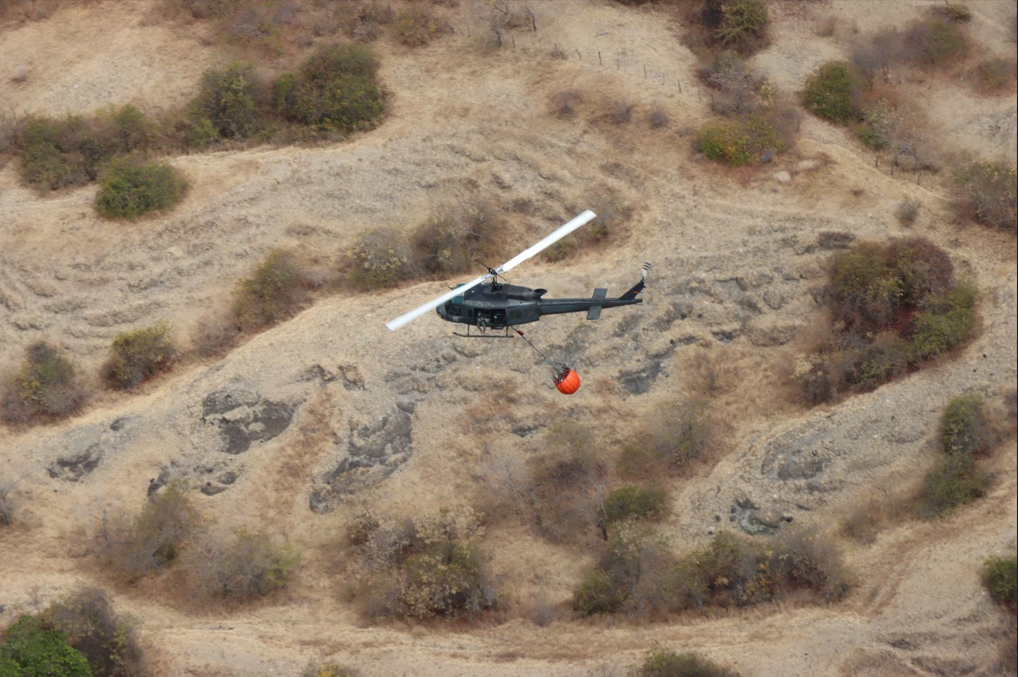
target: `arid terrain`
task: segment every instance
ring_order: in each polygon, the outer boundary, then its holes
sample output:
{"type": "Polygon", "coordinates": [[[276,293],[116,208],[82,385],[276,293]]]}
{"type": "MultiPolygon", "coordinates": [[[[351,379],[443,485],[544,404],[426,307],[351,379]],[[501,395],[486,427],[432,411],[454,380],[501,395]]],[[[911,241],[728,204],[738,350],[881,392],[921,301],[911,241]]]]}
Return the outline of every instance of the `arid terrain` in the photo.
{"type": "MultiPolygon", "coordinates": [[[[130,222],[97,216],[94,185],[41,194],[21,182],[14,157],[0,167],[0,373],[14,369],[29,345],[43,339],[66,350],[85,373],[97,374],[117,333],[164,320],[184,348],[202,318],[227,312],[233,286],[273,249],[288,248],[324,279],[335,273],[360,235],[377,227],[411,230],[442,206],[480,198],[506,215],[518,252],[609,191],[632,210],[622,233],[554,264],[539,256],[511,273],[512,283],[549,289],[549,296],[588,297],[596,286],[620,293],[637,281],[643,261],[654,263],[643,306],[606,311],[596,323],[577,315],[546,318],[526,333],[538,347],[578,370],[584,387],[570,398],[557,393],[537,355],[522,341],[465,341],[432,314],[393,334],[383,323],[445,291],[444,278],[368,293],[327,285],[299,313],[212,359],[191,358],[130,392],[99,390],[79,415],[33,427],[0,425],[0,482],[15,483],[17,521],[0,531],[0,629],[87,583],[106,587],[120,611],[133,617],[153,676],[299,676],[311,662],[335,661],[366,676],[620,677],[654,648],[697,652],[751,677],[993,677],[1009,620],[979,581],[987,557],[1014,555],[1016,536],[1016,443],[1010,431],[982,468],[993,477],[985,497],[943,519],[893,519],[870,544],[849,540],[839,530],[848,513],[878,496],[914,491],[934,461],[938,419],[951,396],[976,392],[996,412],[1016,385],[1018,334],[1015,237],[956,217],[948,172],[895,172],[844,129],[803,112],[794,147],[763,164],[732,170],[694,151],[695,130],[714,115],[695,55],[682,40],[681,14],[653,5],[627,7],[610,0],[532,0],[536,27],[506,31],[501,48],[491,45],[488,2],[439,7],[451,32],[416,50],[384,38],[374,43],[389,111],[379,128],[328,145],[255,145],[168,157],[193,186],[176,210],[130,222]],[[350,600],[345,532],[363,508],[396,517],[467,505],[483,512],[496,467],[540,455],[548,428],[563,420],[587,426],[610,454],[667,404],[692,390],[692,362],[704,350],[724,364],[733,384],[714,404],[727,430],[717,458],[665,479],[670,515],[655,527],[678,553],[703,545],[718,531],[763,524],[766,532],[803,525],[830,534],[855,582],[844,601],[819,606],[791,600],[744,609],[671,616],[670,620],[580,619],[569,609],[574,587],[595,558],[596,530],[572,543],[553,543],[512,518],[486,522],[482,543],[500,606],[478,621],[367,621],[350,600]],[[791,373],[825,311],[820,298],[830,257],[851,241],[928,237],[981,289],[979,335],[955,355],[868,393],[812,408],[802,402],[791,373]],[[184,600],[172,572],[128,584],[115,580],[88,554],[98,518],[106,511],[140,509],[152,488],[185,479],[203,516],[220,527],[259,530],[286,539],[303,557],[288,587],[246,606],[184,600]],[[568,89],[582,94],[573,116],[555,115],[555,96],[568,89]],[[916,223],[904,226],[895,214],[904,200],[922,201],[916,223]],[[610,119],[618,100],[634,106],[630,120],[610,119]],[[668,125],[649,124],[652,110],[666,114],[668,125]]],[[[44,17],[9,16],[0,26],[0,113],[61,115],[132,103],[154,117],[186,104],[207,69],[242,57],[275,74],[297,65],[311,44],[266,55],[220,43],[210,23],[160,11],[163,0],[55,2],[44,17]]],[[[904,24],[930,10],[934,0],[771,1],[769,43],[748,61],[775,86],[793,97],[819,62],[847,57],[851,36],[904,24]]],[[[903,78],[899,92],[923,106],[946,166],[956,157],[1016,160],[1016,92],[982,95],[954,73],[903,78]]],[[[969,31],[980,53],[1014,57],[1012,1],[970,0],[969,31]]]]}

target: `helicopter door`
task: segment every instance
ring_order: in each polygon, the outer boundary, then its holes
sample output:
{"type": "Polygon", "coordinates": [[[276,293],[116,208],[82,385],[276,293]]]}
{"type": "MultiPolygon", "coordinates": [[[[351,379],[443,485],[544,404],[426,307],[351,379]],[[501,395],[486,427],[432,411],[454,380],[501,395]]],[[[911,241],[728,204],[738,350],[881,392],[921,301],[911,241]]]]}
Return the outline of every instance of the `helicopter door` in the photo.
{"type": "Polygon", "coordinates": [[[479,309],[477,312],[477,325],[480,327],[491,327],[500,328],[506,326],[506,313],[504,309],[479,309]]]}

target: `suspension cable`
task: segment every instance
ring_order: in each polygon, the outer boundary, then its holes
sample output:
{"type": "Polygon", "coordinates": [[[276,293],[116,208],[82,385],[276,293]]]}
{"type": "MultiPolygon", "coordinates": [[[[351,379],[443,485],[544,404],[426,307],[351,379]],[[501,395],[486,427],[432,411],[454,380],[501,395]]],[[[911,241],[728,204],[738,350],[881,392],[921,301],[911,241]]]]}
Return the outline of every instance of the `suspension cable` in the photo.
{"type": "MultiPolygon", "coordinates": [[[[547,355],[538,348],[525,336],[523,332],[513,327],[512,330],[521,338],[533,349],[537,352],[540,357],[553,369],[554,378],[559,378],[560,376],[559,368],[555,364],[547,355]]],[[[561,369],[569,369],[565,365],[561,365],[561,369]]]]}

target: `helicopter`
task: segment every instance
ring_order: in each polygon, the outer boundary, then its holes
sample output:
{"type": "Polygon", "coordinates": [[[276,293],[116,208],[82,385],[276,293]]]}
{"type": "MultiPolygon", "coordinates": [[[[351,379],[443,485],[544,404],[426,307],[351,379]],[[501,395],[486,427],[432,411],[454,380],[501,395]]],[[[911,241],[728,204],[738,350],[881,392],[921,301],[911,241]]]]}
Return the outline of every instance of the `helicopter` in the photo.
{"type": "Polygon", "coordinates": [[[394,331],[434,309],[443,320],[466,325],[466,333],[453,333],[464,338],[511,338],[510,329],[516,326],[539,321],[544,315],[586,312],[588,320],[598,320],[603,309],[639,304],[643,301],[637,296],[645,289],[647,274],[651,267],[649,263],[644,264],[641,280],[620,297],[608,298],[606,288],[596,288],[591,298],[544,298],[547,289],[534,289],[505,283],[502,275],[596,218],[596,214],[588,210],[498,268],[489,268],[487,274],[467,283],[456,285],[447,293],[387,323],[388,328],[394,331]],[[489,330],[502,331],[502,334],[488,334],[489,330]],[[472,326],[479,333],[470,334],[472,326]]]}
{"type": "MultiPolygon", "coordinates": [[[[603,309],[640,304],[643,300],[637,297],[644,290],[651,264],[644,263],[640,281],[620,297],[607,298],[607,288],[596,288],[591,298],[543,298],[548,290],[541,288],[536,289],[505,283],[504,274],[596,218],[596,213],[587,210],[515,257],[497,268],[489,268],[488,273],[468,282],[452,287],[450,291],[427,303],[386,323],[388,329],[395,331],[433,310],[445,321],[466,325],[465,333],[454,332],[454,335],[466,338],[512,338],[515,334],[530,342],[516,326],[537,322],[545,315],[586,312],[588,320],[598,320],[603,309]],[[471,328],[475,328],[478,333],[471,333],[471,328]]],[[[561,392],[572,395],[579,387],[579,378],[573,370],[563,364],[561,371],[556,372],[555,383],[561,392]]],[[[531,342],[530,346],[540,352],[531,342]]]]}

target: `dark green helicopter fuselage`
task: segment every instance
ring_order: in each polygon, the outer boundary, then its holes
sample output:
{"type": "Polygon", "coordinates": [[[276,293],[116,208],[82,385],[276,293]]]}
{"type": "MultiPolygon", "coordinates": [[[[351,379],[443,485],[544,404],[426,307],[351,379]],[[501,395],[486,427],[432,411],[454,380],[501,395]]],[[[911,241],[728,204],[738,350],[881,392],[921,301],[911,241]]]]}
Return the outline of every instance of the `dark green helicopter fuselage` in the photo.
{"type": "Polygon", "coordinates": [[[592,298],[569,298],[543,299],[546,289],[534,289],[510,284],[486,283],[478,286],[438,307],[435,311],[446,321],[476,326],[482,329],[499,329],[538,321],[545,315],[584,312],[588,313],[587,319],[597,320],[602,309],[643,303],[637,296],[644,288],[645,284],[642,280],[620,298],[606,298],[607,290],[600,288],[595,290],[592,298]]]}

